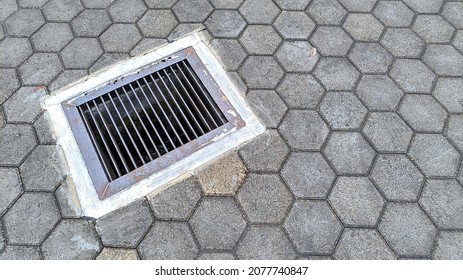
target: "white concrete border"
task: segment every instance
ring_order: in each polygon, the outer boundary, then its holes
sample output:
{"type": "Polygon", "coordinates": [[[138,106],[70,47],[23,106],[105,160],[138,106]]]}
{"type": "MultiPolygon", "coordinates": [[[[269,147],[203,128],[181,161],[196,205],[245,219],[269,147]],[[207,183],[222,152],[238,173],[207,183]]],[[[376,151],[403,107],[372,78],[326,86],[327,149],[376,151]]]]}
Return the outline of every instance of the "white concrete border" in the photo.
{"type": "Polygon", "coordinates": [[[206,163],[264,132],[265,128],[252,112],[237,89],[224,70],[203,41],[198,33],[193,34],[148,53],[117,64],[112,67],[82,81],[53,93],[51,97],[45,100],[45,109],[49,111],[53,127],[57,135],[58,143],[62,147],[68,163],[70,176],[75,185],[84,216],[97,218],[128,204],[139,198],[143,197],[183,175],[190,173],[206,163]],[[235,132],[227,134],[209,145],[163,170],[152,175],[135,184],[131,187],[112,196],[102,201],[98,197],[81,154],[61,105],[62,102],[80,95],[88,91],[102,86],[106,83],[118,77],[128,75],[135,72],[139,69],[187,47],[193,47],[213,78],[246,123],[245,127],[235,132]]]}

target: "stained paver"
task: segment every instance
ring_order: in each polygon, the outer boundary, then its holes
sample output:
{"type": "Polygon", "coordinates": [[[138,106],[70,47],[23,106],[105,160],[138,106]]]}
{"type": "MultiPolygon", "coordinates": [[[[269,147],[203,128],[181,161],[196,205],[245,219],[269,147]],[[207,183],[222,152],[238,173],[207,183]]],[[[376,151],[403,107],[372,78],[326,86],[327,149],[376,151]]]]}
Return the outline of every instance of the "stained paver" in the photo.
{"type": "Polygon", "coordinates": [[[406,95],[403,99],[398,112],[410,125],[415,131],[424,132],[442,132],[447,116],[445,109],[430,95],[406,95]]]}
{"type": "Polygon", "coordinates": [[[288,11],[283,11],[274,22],[274,25],[278,32],[282,35],[284,39],[307,39],[315,27],[315,23],[308,17],[306,13],[302,12],[288,11]]]}
{"type": "Polygon", "coordinates": [[[445,133],[444,133],[453,144],[461,151],[463,151],[463,126],[461,125],[463,122],[463,116],[461,115],[451,115],[448,121],[448,124],[445,133]]]}
{"type": "Polygon", "coordinates": [[[317,106],[322,97],[324,92],[323,88],[317,80],[315,80],[313,76],[309,74],[298,74],[295,73],[291,74],[287,74],[276,90],[280,96],[289,108],[294,109],[316,109],[317,106]]]}
{"type": "Polygon", "coordinates": [[[321,114],[327,122],[331,129],[338,130],[354,130],[360,128],[366,116],[368,111],[365,107],[353,93],[349,92],[328,92],[324,97],[319,107],[321,114]]]}
{"type": "Polygon", "coordinates": [[[370,111],[390,111],[394,110],[397,106],[403,94],[402,90],[386,75],[363,75],[360,80],[357,87],[357,93],[359,97],[370,111]]]}
{"type": "Polygon", "coordinates": [[[359,71],[355,67],[348,59],[338,58],[322,58],[315,69],[314,74],[321,82],[327,90],[352,90],[360,75],[359,71]]]}
{"type": "Polygon", "coordinates": [[[252,259],[296,259],[296,252],[287,236],[286,236],[281,228],[273,226],[251,226],[244,236],[237,248],[237,252],[238,258],[247,260],[252,259]]]}
{"type": "Polygon", "coordinates": [[[52,0],[45,4],[42,10],[45,17],[48,21],[55,21],[64,22],[62,21],[69,22],[78,14],[83,10],[83,6],[79,0],[52,0]]]}
{"type": "Polygon", "coordinates": [[[334,0],[312,0],[306,11],[315,21],[316,23],[326,25],[330,24],[331,25],[340,25],[347,13],[347,12],[342,5],[340,5],[338,1],[334,0]]]}
{"type": "Polygon", "coordinates": [[[381,40],[382,45],[390,52],[396,57],[405,58],[419,58],[423,52],[425,48],[425,44],[413,31],[409,29],[397,28],[391,28],[386,31],[381,40]]]}
{"type": "Polygon", "coordinates": [[[397,59],[394,63],[390,71],[391,78],[395,80],[401,87],[405,92],[410,93],[430,93],[435,79],[435,75],[424,63],[419,60],[415,59],[397,59]]]}
{"type": "Polygon", "coordinates": [[[343,24],[343,28],[356,40],[361,41],[378,41],[380,37],[384,27],[374,16],[370,14],[356,13],[350,13],[345,20],[343,24]]]}
{"type": "Polygon", "coordinates": [[[37,51],[46,52],[57,52],[61,50],[73,39],[73,35],[69,24],[65,23],[46,23],[43,27],[34,34],[31,38],[35,48],[37,51]]]}
{"type": "Polygon", "coordinates": [[[6,117],[9,122],[25,122],[32,123],[40,114],[43,110],[41,104],[46,97],[47,91],[42,87],[22,87],[17,91],[5,102],[3,106],[6,117]]]}
{"type": "Polygon", "coordinates": [[[243,15],[247,22],[252,24],[257,23],[268,24],[272,23],[280,11],[277,5],[271,0],[245,0],[243,4],[239,7],[239,12],[243,15]]]}
{"type": "Polygon", "coordinates": [[[203,22],[213,10],[213,8],[210,3],[206,0],[179,0],[172,8],[172,10],[180,22],[203,22]]]}
{"type": "Polygon", "coordinates": [[[3,157],[0,157],[0,164],[5,165],[18,165],[35,146],[36,145],[36,141],[32,126],[28,125],[16,125],[8,124],[0,129],[0,139],[2,139],[2,145],[0,145],[0,153],[3,157]]]}
{"type": "Polygon", "coordinates": [[[213,36],[220,37],[232,38],[236,38],[244,28],[246,25],[246,23],[242,16],[237,11],[231,10],[215,10],[204,23],[213,36]]]}
{"type": "Polygon", "coordinates": [[[460,89],[463,88],[463,83],[462,79],[458,78],[438,78],[436,86],[433,92],[433,96],[451,113],[463,113],[463,98],[460,93],[460,89]]]}
{"type": "Polygon", "coordinates": [[[445,45],[429,44],[423,56],[423,60],[428,64],[431,69],[435,71],[438,75],[447,76],[459,76],[463,75],[463,55],[461,54],[450,45],[445,45]]]}
{"type": "Polygon", "coordinates": [[[22,190],[19,174],[16,168],[0,168],[0,193],[2,193],[2,196],[0,196],[0,214],[4,213],[7,209],[15,200],[21,194],[22,190]]]}
{"type": "Polygon", "coordinates": [[[427,43],[444,43],[449,42],[455,29],[455,28],[446,21],[439,15],[418,15],[413,25],[413,30],[424,39],[427,43]]]}
{"type": "Polygon", "coordinates": [[[372,229],[354,229],[349,228],[344,230],[343,234],[338,244],[334,255],[335,259],[342,260],[379,260],[377,259],[386,260],[392,260],[396,258],[394,254],[376,230],[372,229]]]}
{"type": "Polygon", "coordinates": [[[147,8],[143,0],[115,0],[111,5],[108,10],[111,17],[115,22],[132,23],[136,22],[146,12],[147,8]]]}
{"type": "Polygon", "coordinates": [[[443,260],[459,260],[463,259],[463,234],[459,232],[453,232],[441,231],[438,237],[436,242],[436,246],[433,252],[433,258],[443,260]]]}
{"type": "Polygon", "coordinates": [[[379,1],[377,5],[374,10],[374,14],[385,26],[392,27],[409,27],[413,19],[414,15],[413,11],[408,8],[403,2],[399,1],[379,1]]]}
{"type": "Polygon", "coordinates": [[[4,23],[6,30],[6,34],[13,36],[17,36],[19,37],[24,36],[28,37],[32,35],[36,31],[45,23],[43,16],[39,9],[20,9],[7,19],[4,23]]]}
{"type": "Polygon", "coordinates": [[[282,40],[280,36],[273,27],[264,25],[249,25],[244,31],[240,37],[239,40],[248,53],[252,55],[256,54],[269,55],[273,54],[276,50],[282,40]]]}
{"type": "Polygon", "coordinates": [[[386,73],[390,66],[393,60],[392,55],[378,43],[356,43],[350,52],[348,56],[355,66],[364,74],[381,74],[386,73]]]}
{"type": "Polygon", "coordinates": [[[287,110],[287,108],[285,104],[274,90],[252,90],[247,94],[246,98],[249,104],[253,110],[255,114],[259,117],[264,125],[271,128],[276,128],[280,122],[287,110]]]}
{"type": "Polygon", "coordinates": [[[55,191],[55,196],[60,209],[61,215],[64,218],[78,218],[82,217],[82,210],[78,196],[76,188],[70,177],[67,177],[55,191]]]}

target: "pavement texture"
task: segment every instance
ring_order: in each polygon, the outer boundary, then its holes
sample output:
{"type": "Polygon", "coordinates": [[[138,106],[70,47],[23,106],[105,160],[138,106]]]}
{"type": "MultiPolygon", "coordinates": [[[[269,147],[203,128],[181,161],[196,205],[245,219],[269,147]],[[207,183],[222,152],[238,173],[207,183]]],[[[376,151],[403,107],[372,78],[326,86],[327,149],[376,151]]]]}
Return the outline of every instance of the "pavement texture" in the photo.
{"type": "Polygon", "coordinates": [[[0,11],[0,259],[416,259],[463,259],[463,19],[463,1],[425,0],[379,1],[373,0],[51,0],[2,0],[0,11]],[[266,133],[215,162],[205,166],[188,179],[109,214],[97,220],[80,216],[72,180],[67,177],[67,165],[49,124],[50,116],[39,106],[42,100],[59,88],[117,62],[177,39],[194,30],[201,30],[210,39],[209,44],[254,111],[268,128],[266,133]]]}

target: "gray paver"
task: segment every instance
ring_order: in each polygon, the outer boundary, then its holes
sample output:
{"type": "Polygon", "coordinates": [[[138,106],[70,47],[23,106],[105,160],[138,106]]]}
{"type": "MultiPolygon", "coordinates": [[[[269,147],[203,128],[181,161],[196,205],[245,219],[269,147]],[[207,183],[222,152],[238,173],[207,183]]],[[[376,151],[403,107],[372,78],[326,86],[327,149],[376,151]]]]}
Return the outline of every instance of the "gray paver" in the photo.
{"type": "Polygon", "coordinates": [[[463,234],[459,232],[451,232],[441,231],[437,239],[436,246],[433,253],[433,259],[448,260],[459,260],[463,259],[463,234]]]}
{"type": "Polygon", "coordinates": [[[320,80],[327,90],[351,90],[354,86],[358,79],[360,75],[359,71],[356,69],[348,59],[340,58],[322,58],[314,71],[314,75],[320,80]]]}
{"type": "Polygon", "coordinates": [[[374,13],[383,24],[389,27],[409,27],[414,17],[414,13],[405,5],[400,1],[380,1],[376,7],[374,13]]]}
{"type": "Polygon", "coordinates": [[[311,46],[308,42],[302,41],[285,41],[279,48],[276,54],[277,58],[283,66],[286,71],[291,72],[307,72],[312,70],[316,63],[319,59],[319,55],[316,53],[316,49],[311,46]]]}
{"type": "Polygon", "coordinates": [[[281,223],[292,201],[292,196],[277,174],[261,174],[249,173],[237,195],[237,199],[242,206],[244,211],[249,219],[253,223],[281,223]]]}
{"type": "Polygon", "coordinates": [[[106,52],[97,60],[89,70],[90,75],[91,74],[103,69],[109,68],[109,66],[111,66],[121,61],[129,59],[129,55],[124,53],[112,53],[106,52]]]}
{"type": "Polygon", "coordinates": [[[294,109],[316,109],[319,102],[323,95],[324,91],[323,87],[314,79],[312,75],[308,74],[302,74],[290,73],[292,74],[287,74],[281,83],[276,89],[280,96],[289,108],[294,109]]]}
{"type": "Polygon", "coordinates": [[[388,243],[397,254],[401,256],[411,256],[424,257],[429,256],[437,230],[430,220],[417,204],[413,203],[389,203],[386,208],[378,228],[388,243]]]}
{"type": "Polygon", "coordinates": [[[463,119],[463,115],[451,115],[446,129],[445,134],[460,151],[463,151],[463,125],[462,127],[463,119]]]}
{"type": "Polygon", "coordinates": [[[39,260],[41,259],[39,247],[25,246],[7,246],[4,251],[0,254],[0,260],[39,260]]]}
{"type": "Polygon", "coordinates": [[[415,131],[426,132],[441,132],[443,131],[447,114],[444,108],[430,95],[406,95],[403,100],[398,112],[410,125],[415,131]]]}
{"type": "Polygon", "coordinates": [[[290,150],[276,130],[270,129],[256,139],[247,144],[239,149],[239,154],[246,165],[249,171],[254,171],[277,172],[286,158],[290,150]]]}
{"type": "Polygon", "coordinates": [[[80,218],[82,215],[82,211],[79,199],[77,193],[76,188],[70,177],[67,177],[57,189],[55,192],[55,196],[57,200],[60,210],[62,218],[80,218]]]}
{"type": "Polygon", "coordinates": [[[114,22],[134,23],[146,12],[147,8],[143,0],[117,0],[113,3],[112,3],[108,10],[114,22]]]}
{"type": "Polygon", "coordinates": [[[26,61],[19,68],[19,72],[21,80],[22,78],[23,85],[46,85],[54,78],[59,74],[63,67],[61,63],[57,54],[47,53],[35,53],[26,61]]]}
{"type": "Polygon", "coordinates": [[[357,67],[363,74],[382,74],[386,72],[391,64],[393,59],[392,55],[387,52],[379,43],[356,43],[353,48],[350,52],[348,57],[357,67]]]}
{"type": "Polygon", "coordinates": [[[396,258],[394,254],[376,230],[372,229],[353,229],[349,228],[344,231],[334,254],[335,259],[342,260],[392,260],[396,258]]]}
{"type": "Polygon", "coordinates": [[[272,23],[281,10],[277,7],[272,0],[246,0],[239,9],[240,13],[243,15],[247,22],[252,24],[255,23],[269,24],[272,23]]]}
{"type": "Polygon", "coordinates": [[[143,35],[149,37],[167,37],[170,33],[175,27],[178,23],[178,22],[173,13],[169,10],[151,10],[144,14],[143,16],[138,22],[138,26],[139,26],[143,35]]]}
{"type": "Polygon", "coordinates": [[[87,69],[102,55],[103,51],[98,43],[97,39],[89,38],[75,38],[70,44],[65,47],[61,53],[61,55],[65,68],[80,68],[87,69]]]}
{"type": "Polygon", "coordinates": [[[190,216],[197,205],[202,195],[202,192],[198,182],[192,178],[188,178],[188,179],[166,188],[159,193],[149,196],[149,202],[156,218],[163,219],[170,219],[187,220],[190,216]]]}
{"type": "Polygon", "coordinates": [[[435,79],[435,76],[432,71],[423,64],[420,60],[414,59],[399,59],[394,62],[390,73],[391,78],[395,80],[402,88],[405,92],[410,93],[430,93],[435,79]]]}
{"type": "Polygon", "coordinates": [[[427,43],[448,43],[450,40],[455,29],[454,27],[444,20],[441,16],[437,15],[418,15],[413,25],[413,30],[424,39],[427,43]]]}
{"type": "Polygon", "coordinates": [[[3,157],[0,157],[0,164],[5,165],[18,165],[31,150],[35,147],[36,143],[35,135],[31,126],[29,125],[16,125],[6,124],[0,131],[0,139],[2,139],[2,145],[0,145],[0,153],[3,157]]]}
{"type": "Polygon", "coordinates": [[[439,75],[454,76],[463,76],[463,55],[461,54],[450,45],[440,45],[432,44],[427,46],[426,50],[423,56],[423,60],[439,75]]]}
{"type": "Polygon", "coordinates": [[[350,37],[342,28],[333,26],[319,26],[311,37],[310,42],[316,47],[318,52],[325,56],[346,56],[350,48],[353,43],[353,41],[350,37]]]}
{"type": "Polygon", "coordinates": [[[382,45],[396,57],[400,57],[402,58],[406,57],[411,58],[419,58],[421,55],[425,47],[425,43],[410,29],[396,28],[388,28],[381,40],[382,45]]]}
{"type": "Polygon", "coordinates": [[[199,260],[233,260],[236,258],[230,253],[200,253],[197,258],[199,260]]]}
{"type": "Polygon", "coordinates": [[[277,259],[281,260],[286,259],[296,259],[296,253],[291,243],[280,227],[271,226],[251,226],[244,236],[237,248],[237,252],[238,258],[247,260],[254,259],[277,259]]]}
{"type": "Polygon", "coordinates": [[[313,0],[306,11],[318,24],[333,25],[339,25],[347,14],[347,11],[335,0],[313,0]]]}
{"type": "Polygon", "coordinates": [[[128,53],[141,39],[141,35],[135,25],[129,24],[113,24],[100,36],[100,40],[106,52],[123,52],[128,53]]]}
{"type": "MultiPolygon", "coordinates": [[[[0,252],[4,249],[6,244],[5,243],[5,236],[4,238],[2,227],[3,229],[2,223],[0,220],[0,252]]],[[[0,255],[0,259],[2,255],[1,256],[1,252],[0,255]]]]}
{"type": "Polygon", "coordinates": [[[210,45],[213,51],[217,52],[217,57],[222,63],[225,69],[230,70],[237,70],[238,68],[246,57],[247,56],[245,51],[238,41],[233,39],[213,39],[210,45]]]}
{"type": "Polygon", "coordinates": [[[368,112],[367,108],[363,105],[353,93],[349,92],[328,92],[323,99],[319,107],[320,113],[328,123],[331,129],[351,130],[359,129],[368,112]]]}
{"type": "Polygon", "coordinates": [[[137,251],[134,249],[129,249],[109,248],[103,248],[103,249],[97,257],[96,260],[137,260],[139,259],[137,251]]]}
{"type": "Polygon", "coordinates": [[[37,117],[43,110],[41,106],[41,102],[46,98],[46,90],[42,87],[22,87],[9,98],[3,105],[5,114],[9,122],[33,122],[37,117]]]}
{"type": "Polygon", "coordinates": [[[284,39],[307,39],[315,27],[315,23],[308,17],[306,13],[302,12],[288,11],[283,11],[274,22],[274,25],[278,32],[282,35],[284,39]]]}
{"type": "Polygon", "coordinates": [[[64,48],[73,38],[73,35],[71,29],[67,23],[46,23],[42,28],[31,37],[34,46],[37,51],[46,52],[57,52],[64,48]]]}
{"type": "Polygon", "coordinates": [[[2,40],[3,39],[5,35],[4,36],[3,28],[1,28],[0,31],[0,40],[2,40]]]}
{"type": "Polygon", "coordinates": [[[206,21],[205,24],[213,36],[218,37],[236,38],[246,26],[246,23],[242,16],[237,11],[231,10],[215,10],[209,17],[206,21]]]}
{"type": "Polygon", "coordinates": [[[100,218],[96,222],[96,229],[101,238],[102,241],[105,246],[113,246],[118,247],[122,246],[129,247],[135,247],[142,238],[150,226],[153,221],[150,212],[149,207],[144,200],[139,200],[131,204],[108,214],[100,218]]]}
{"type": "Polygon", "coordinates": [[[308,110],[290,110],[286,115],[279,127],[279,131],[281,135],[286,141],[290,147],[294,149],[313,150],[319,150],[323,144],[329,132],[329,128],[316,111],[308,110]]]}
{"type": "Polygon", "coordinates": [[[207,198],[203,199],[190,220],[191,226],[201,248],[210,249],[220,249],[229,250],[233,248],[241,235],[246,225],[245,219],[244,220],[235,200],[232,198],[219,197],[215,198],[207,198]]]}
{"type": "Polygon", "coordinates": [[[210,3],[206,0],[180,0],[173,6],[172,10],[177,17],[180,22],[203,22],[213,10],[213,8],[210,3]]]}
{"type": "Polygon", "coordinates": [[[172,42],[180,39],[194,32],[200,32],[205,39],[206,37],[205,42],[209,43],[212,38],[211,34],[207,31],[203,23],[179,23],[172,31],[168,37],[167,38],[169,42],[172,42]]]}
{"type": "Polygon", "coordinates": [[[372,163],[375,153],[363,136],[359,133],[355,132],[334,132],[328,141],[323,152],[328,159],[332,164],[339,174],[354,174],[363,175],[367,174],[372,163]]]}
{"type": "Polygon", "coordinates": [[[336,175],[320,153],[293,152],[288,159],[281,172],[281,176],[293,193],[298,198],[326,198],[336,177],[336,175]]]}
{"type": "Polygon", "coordinates": [[[311,1],[309,0],[276,0],[274,1],[281,9],[286,10],[304,10],[308,5],[311,1]]]}
{"type": "Polygon", "coordinates": [[[378,41],[383,30],[383,26],[374,16],[370,14],[350,13],[347,17],[343,24],[343,28],[356,40],[361,41],[369,41],[371,42],[378,41]]]}
{"type": "Polygon", "coordinates": [[[274,53],[281,42],[281,38],[272,26],[258,25],[249,25],[244,31],[239,39],[241,43],[248,53],[252,55],[257,54],[267,54],[269,55],[274,53]]]}
{"type": "Polygon", "coordinates": [[[90,259],[94,259],[102,247],[93,225],[88,220],[78,220],[72,219],[70,220],[62,220],[41,246],[44,259],[56,260],[59,259],[73,260],[90,259]]]}
{"type": "Polygon", "coordinates": [[[442,11],[442,16],[449,22],[459,29],[463,29],[463,3],[455,2],[448,2],[444,4],[442,11]]]}
{"type": "MultiPolygon", "coordinates": [[[[99,8],[104,9],[106,8],[116,0],[97,0],[99,1],[91,0],[81,0],[81,1],[86,8],[99,8]]],[[[148,3],[149,0],[147,0],[148,3]]]]}
{"type": "Polygon", "coordinates": [[[373,8],[377,0],[358,0],[354,1],[350,0],[338,0],[348,11],[353,12],[370,12],[373,8]]]}
{"type": "Polygon", "coordinates": [[[406,152],[411,139],[413,135],[413,131],[408,126],[397,114],[392,112],[386,113],[371,113],[363,129],[363,132],[373,145],[379,152],[406,152]]]}
{"type": "Polygon", "coordinates": [[[367,177],[338,177],[328,198],[329,201],[345,226],[375,226],[378,220],[385,202],[381,195],[367,177]]]}
{"type": "Polygon", "coordinates": [[[60,218],[59,212],[53,194],[38,192],[36,193],[26,193],[21,196],[4,216],[4,225],[10,243],[17,244],[26,244],[38,245],[53,228],[60,218]]]}
{"type": "Polygon", "coordinates": [[[2,128],[6,125],[6,121],[3,110],[0,106],[0,128],[2,128]]]}
{"type": "Polygon", "coordinates": [[[449,176],[451,177],[456,175],[460,156],[459,152],[440,134],[416,134],[409,151],[410,158],[415,161],[419,168],[423,171],[426,176],[449,176]]]}
{"type": "Polygon", "coordinates": [[[460,78],[438,78],[436,86],[433,92],[433,96],[451,113],[463,113],[463,97],[461,94],[461,90],[463,87],[463,80],[460,78]]]}
{"type": "Polygon", "coordinates": [[[32,49],[30,45],[29,40],[25,38],[6,38],[2,40],[4,41],[0,41],[0,67],[15,67],[19,65],[27,59],[32,53],[32,49]]]}
{"type": "Polygon", "coordinates": [[[89,10],[85,10],[74,19],[71,24],[74,31],[77,36],[96,37],[100,35],[111,23],[111,21],[106,11],[104,10],[89,10]]]}
{"type": "Polygon", "coordinates": [[[88,75],[87,70],[64,70],[54,81],[50,83],[49,88],[48,86],[51,95],[54,95],[54,91],[55,91],[65,86],[67,86],[83,78],[88,75]]]}
{"type": "Polygon", "coordinates": [[[83,6],[79,0],[51,0],[44,6],[42,10],[45,16],[48,21],[53,21],[68,22],[83,10],[83,6]]]}
{"type": "Polygon", "coordinates": [[[45,22],[42,14],[39,9],[21,9],[17,11],[4,22],[4,25],[6,29],[5,33],[14,36],[25,36],[29,37],[42,26],[45,22]]]}
{"type": "Polygon", "coordinates": [[[0,105],[16,91],[19,87],[19,82],[16,73],[17,72],[13,69],[0,69],[0,105]]]}
{"type": "Polygon", "coordinates": [[[379,155],[370,176],[372,180],[385,197],[387,200],[416,202],[422,187],[424,181],[424,177],[418,169],[414,165],[406,155],[386,155],[379,155]]]}
{"type": "Polygon", "coordinates": [[[271,90],[251,90],[246,96],[249,105],[250,105],[254,112],[261,120],[264,125],[271,128],[276,128],[280,122],[287,110],[287,107],[275,91],[271,90]]]}
{"type": "Polygon", "coordinates": [[[2,9],[0,9],[0,21],[3,21],[8,17],[14,12],[18,9],[18,8],[17,4],[15,0],[4,0],[2,4],[2,9]]]}
{"type": "Polygon", "coordinates": [[[325,201],[296,201],[284,224],[284,226],[289,234],[299,253],[331,254],[334,250],[336,242],[342,230],[342,226],[328,205],[325,201]]]}
{"type": "Polygon", "coordinates": [[[463,229],[463,208],[460,206],[463,205],[463,187],[455,180],[436,180],[428,179],[424,187],[421,195],[420,202],[423,208],[435,222],[440,229],[463,229]]]}
{"type": "Polygon", "coordinates": [[[357,93],[359,97],[364,103],[370,111],[390,111],[394,110],[397,106],[403,94],[399,87],[386,75],[363,75],[361,78],[357,87],[357,93]]]}
{"type": "Polygon", "coordinates": [[[443,0],[429,0],[424,2],[419,0],[403,0],[406,4],[419,13],[437,13],[440,9],[441,6],[443,2],[443,0]]]}
{"type": "Polygon", "coordinates": [[[275,59],[275,58],[267,56],[249,56],[245,61],[241,67],[239,71],[244,81],[249,88],[267,88],[274,89],[282,77],[284,73],[283,71],[275,59]]]}
{"type": "Polygon", "coordinates": [[[458,30],[456,33],[455,37],[454,35],[453,45],[461,52],[463,52],[463,30],[458,30]]]}
{"type": "Polygon", "coordinates": [[[191,233],[191,231],[187,223],[181,222],[156,222],[150,231],[140,244],[138,249],[143,260],[144,259],[163,259],[167,260],[178,259],[193,259],[197,256],[198,249],[191,233]]]}
{"type": "MultiPolygon", "coordinates": [[[[0,168],[0,193],[2,194],[0,197],[0,214],[2,214],[21,193],[22,189],[19,174],[15,168],[0,168]]],[[[1,233],[1,226],[0,231],[1,233]]]]}
{"type": "Polygon", "coordinates": [[[168,42],[166,39],[152,38],[143,38],[132,50],[130,53],[131,56],[136,56],[147,53],[151,51],[157,47],[164,45],[168,42]]]}
{"type": "MultiPolygon", "coordinates": [[[[243,1],[244,0],[210,0],[211,4],[217,9],[236,9],[240,6],[243,1]]],[[[174,0],[170,0],[174,2],[176,1],[174,0]]],[[[159,0],[154,0],[157,1],[159,0]]]]}

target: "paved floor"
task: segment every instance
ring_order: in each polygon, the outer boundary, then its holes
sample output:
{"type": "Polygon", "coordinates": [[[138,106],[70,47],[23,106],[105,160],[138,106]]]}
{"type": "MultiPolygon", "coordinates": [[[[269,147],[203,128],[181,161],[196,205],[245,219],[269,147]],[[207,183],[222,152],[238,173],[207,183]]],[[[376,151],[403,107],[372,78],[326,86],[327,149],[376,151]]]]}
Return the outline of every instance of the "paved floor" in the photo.
{"type": "Polygon", "coordinates": [[[88,0],[2,0],[0,8],[0,234],[0,259],[101,259],[108,258],[231,259],[235,258],[328,259],[463,258],[463,54],[463,1],[425,0],[380,1],[372,0],[88,0]],[[265,135],[203,169],[185,181],[97,220],[80,217],[79,209],[74,207],[76,198],[61,151],[49,127],[49,116],[38,105],[46,96],[62,86],[93,73],[106,66],[180,37],[196,28],[210,34],[210,45],[268,129],[265,135]]]}

